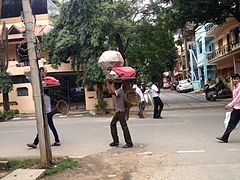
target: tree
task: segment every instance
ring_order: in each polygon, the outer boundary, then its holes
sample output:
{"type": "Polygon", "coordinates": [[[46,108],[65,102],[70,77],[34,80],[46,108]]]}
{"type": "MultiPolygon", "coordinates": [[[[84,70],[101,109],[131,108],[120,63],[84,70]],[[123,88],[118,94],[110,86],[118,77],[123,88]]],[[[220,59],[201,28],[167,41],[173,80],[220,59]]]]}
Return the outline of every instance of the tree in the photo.
{"type": "Polygon", "coordinates": [[[139,22],[137,24],[135,28],[135,32],[132,37],[132,41],[129,43],[129,47],[127,51],[127,56],[130,60],[132,66],[133,65],[138,69],[138,73],[141,79],[146,81],[150,81],[154,79],[161,80],[163,72],[172,70],[176,63],[176,49],[174,43],[173,35],[170,27],[171,27],[166,17],[167,13],[159,4],[153,3],[147,7],[147,11],[143,14],[144,18],[139,22]]]}
{"type": "Polygon", "coordinates": [[[210,0],[212,1],[206,0],[187,0],[189,1],[183,0],[161,0],[164,2],[169,4],[170,6],[168,8],[170,12],[171,10],[171,15],[173,19],[175,18],[177,26],[180,28],[185,26],[184,25],[188,22],[194,22],[197,26],[199,22],[200,23],[203,24],[208,22],[212,22],[216,24],[221,24],[225,22],[226,18],[230,17],[234,17],[239,23],[240,21],[240,1],[238,0],[210,0]]]}
{"type": "Polygon", "coordinates": [[[7,29],[5,25],[5,23],[3,23],[2,30],[1,43],[0,41],[1,46],[0,51],[1,55],[0,56],[0,93],[2,93],[3,101],[3,107],[4,111],[6,111],[10,110],[9,99],[9,97],[8,93],[12,90],[13,86],[13,82],[12,81],[9,73],[7,73],[8,65],[8,60],[9,62],[8,55],[8,44],[7,29]]]}
{"type": "Polygon", "coordinates": [[[95,74],[90,66],[97,67],[96,64],[102,52],[109,49],[118,50],[126,61],[126,64],[130,64],[138,68],[145,63],[145,60],[152,59],[149,68],[160,68],[153,71],[149,70],[148,73],[152,72],[159,73],[171,67],[173,63],[172,56],[175,50],[171,33],[168,29],[167,23],[160,23],[162,19],[157,22],[151,21],[151,14],[153,10],[152,6],[140,6],[138,1],[129,1],[125,0],[119,1],[106,0],[102,1],[98,0],[85,0],[81,1],[75,0],[71,0],[63,5],[58,19],[53,30],[46,36],[43,39],[45,49],[49,51],[52,63],[57,66],[61,62],[66,61],[70,56],[74,66],[82,63],[86,64],[84,72],[84,82],[88,85],[95,83],[93,80],[102,80],[102,74],[98,72],[98,68],[94,69],[95,74]],[[149,35],[144,34],[149,31],[149,35]],[[163,61],[167,61],[170,59],[169,63],[163,61]],[[98,79],[95,75],[99,75],[98,79]],[[142,53],[138,54],[139,50],[142,53]]]}
{"type": "MultiPolygon", "coordinates": [[[[111,49],[115,50],[119,50],[124,58],[128,42],[127,33],[130,26],[129,19],[132,17],[129,13],[129,1],[119,1],[115,2],[109,1],[97,1],[99,0],[83,1],[72,0],[63,4],[60,15],[53,30],[48,35],[43,38],[44,49],[49,51],[53,66],[58,66],[62,62],[66,61],[70,56],[72,60],[73,66],[83,63],[87,64],[89,60],[97,62],[98,59],[103,51],[111,49]]],[[[91,85],[93,82],[89,81],[94,78],[88,76],[93,74],[92,73],[88,73],[86,68],[84,74],[84,78],[89,78],[85,82],[91,85]]],[[[100,76],[95,79],[102,79],[100,76]]]]}
{"type": "Polygon", "coordinates": [[[10,110],[9,102],[9,98],[8,93],[12,90],[13,86],[12,83],[13,85],[10,74],[5,71],[0,71],[0,93],[4,94],[3,95],[3,106],[4,111],[6,111],[10,110]]]}

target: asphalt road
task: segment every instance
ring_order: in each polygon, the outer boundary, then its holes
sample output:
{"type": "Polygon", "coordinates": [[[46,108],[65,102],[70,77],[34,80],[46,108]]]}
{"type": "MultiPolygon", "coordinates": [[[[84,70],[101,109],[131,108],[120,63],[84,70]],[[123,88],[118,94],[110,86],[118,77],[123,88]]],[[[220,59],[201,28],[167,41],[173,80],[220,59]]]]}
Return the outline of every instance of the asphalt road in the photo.
{"type": "Polygon", "coordinates": [[[185,93],[178,93],[175,91],[166,90],[162,90],[160,94],[160,96],[167,104],[171,104],[178,103],[176,104],[183,103],[191,103],[208,102],[205,98],[204,94],[185,93]]]}
{"type": "MultiPolygon", "coordinates": [[[[174,109],[167,111],[163,111],[163,119],[152,119],[152,113],[147,114],[145,119],[139,119],[136,115],[132,115],[128,123],[134,144],[134,148],[144,148],[144,151],[153,153],[144,163],[139,166],[139,173],[133,175],[133,179],[141,179],[141,172],[149,175],[150,179],[179,179],[190,180],[207,179],[211,180],[226,179],[237,180],[240,176],[240,160],[239,156],[240,150],[240,136],[237,129],[232,133],[228,144],[218,143],[214,137],[219,136],[224,132],[223,122],[225,113],[222,107],[207,106],[210,104],[203,99],[201,95],[197,98],[190,94],[181,94],[165,91],[161,95],[164,102],[170,106],[176,104],[183,106],[187,104],[196,105],[196,108],[180,109],[174,109]],[[197,105],[204,102],[205,108],[199,108],[197,105]]],[[[110,149],[108,145],[111,141],[109,127],[109,123],[112,117],[84,117],[73,116],[69,117],[56,118],[55,123],[60,135],[62,146],[58,147],[52,147],[53,156],[66,156],[80,157],[106,151],[110,149]]],[[[39,149],[28,149],[25,144],[32,142],[36,132],[35,121],[30,119],[26,120],[18,120],[0,123],[0,157],[26,157],[39,156],[39,149]]],[[[124,144],[120,127],[119,128],[120,144],[124,144]]],[[[225,105],[227,100],[223,100],[215,103],[219,105],[225,105]]]]}

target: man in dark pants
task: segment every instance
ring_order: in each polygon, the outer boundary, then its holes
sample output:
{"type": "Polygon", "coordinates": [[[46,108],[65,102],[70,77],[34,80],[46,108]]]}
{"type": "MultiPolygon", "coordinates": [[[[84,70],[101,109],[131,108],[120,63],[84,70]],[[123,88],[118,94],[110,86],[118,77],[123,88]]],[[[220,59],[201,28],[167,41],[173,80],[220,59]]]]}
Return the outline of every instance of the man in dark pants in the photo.
{"type": "Polygon", "coordinates": [[[113,118],[110,124],[112,139],[113,137],[113,142],[108,145],[113,146],[119,146],[119,140],[117,131],[117,127],[116,125],[118,121],[119,121],[123,131],[124,137],[126,144],[121,148],[129,148],[133,147],[133,143],[132,142],[130,133],[128,128],[127,123],[125,119],[125,105],[124,92],[121,86],[122,86],[122,83],[114,83],[114,85],[108,81],[110,80],[106,80],[106,82],[109,93],[116,96],[115,111],[114,117],[113,118]]]}
{"type": "MultiPolygon", "coordinates": [[[[44,103],[47,115],[49,128],[50,128],[53,133],[55,140],[55,142],[51,145],[54,146],[59,146],[61,145],[60,142],[58,134],[56,129],[54,125],[53,118],[53,116],[51,112],[51,101],[49,96],[48,95],[48,89],[44,89],[44,103]]],[[[27,144],[27,146],[32,148],[36,148],[39,142],[39,139],[38,134],[37,134],[36,138],[35,138],[33,143],[27,144]]]]}
{"type": "Polygon", "coordinates": [[[162,119],[161,113],[163,109],[163,105],[164,106],[162,101],[159,96],[160,91],[158,87],[157,86],[158,82],[155,81],[151,87],[152,95],[154,102],[154,113],[153,118],[157,118],[162,119]]]}
{"type": "Polygon", "coordinates": [[[225,131],[222,137],[215,137],[222,142],[228,143],[228,139],[230,135],[230,134],[234,129],[237,125],[240,119],[240,78],[239,74],[235,74],[233,75],[232,76],[232,82],[234,87],[233,90],[233,100],[227,105],[225,107],[226,110],[232,108],[233,108],[233,111],[231,113],[230,120],[226,130],[225,131]]]}

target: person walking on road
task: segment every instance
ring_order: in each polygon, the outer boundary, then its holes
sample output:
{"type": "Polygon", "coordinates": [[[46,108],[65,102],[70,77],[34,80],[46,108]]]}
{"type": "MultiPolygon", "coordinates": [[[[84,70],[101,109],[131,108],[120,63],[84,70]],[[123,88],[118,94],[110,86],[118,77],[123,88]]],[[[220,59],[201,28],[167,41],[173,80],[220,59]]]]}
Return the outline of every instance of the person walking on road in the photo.
{"type": "Polygon", "coordinates": [[[162,119],[161,113],[163,109],[163,105],[164,106],[162,101],[159,96],[160,92],[160,90],[157,85],[158,85],[158,82],[156,81],[155,80],[151,87],[152,95],[154,102],[154,113],[153,118],[154,118],[162,119]]]}
{"type": "MultiPolygon", "coordinates": [[[[50,128],[53,133],[55,140],[55,142],[51,145],[54,146],[59,146],[61,145],[60,142],[58,134],[53,121],[53,116],[51,110],[51,100],[49,96],[48,95],[48,89],[44,89],[44,94],[43,99],[44,97],[44,103],[47,115],[48,123],[48,124],[50,128]]],[[[28,145],[26,146],[33,148],[37,148],[38,142],[39,144],[39,140],[38,133],[36,137],[37,138],[35,138],[33,143],[26,144],[28,145]]]]}
{"type": "Polygon", "coordinates": [[[133,89],[134,87],[136,93],[137,93],[140,98],[139,109],[138,115],[140,118],[144,118],[143,113],[143,112],[145,108],[145,99],[141,89],[140,90],[141,86],[141,82],[139,80],[136,85],[133,86],[133,89]]]}
{"type": "Polygon", "coordinates": [[[225,106],[226,111],[227,110],[231,108],[233,108],[232,112],[231,113],[229,122],[227,127],[222,137],[215,137],[222,142],[227,143],[228,143],[228,139],[230,135],[230,134],[234,129],[237,125],[240,119],[240,78],[239,74],[233,74],[232,77],[232,83],[234,87],[233,88],[233,99],[230,103],[225,106]]]}
{"type": "Polygon", "coordinates": [[[126,144],[121,148],[132,148],[133,146],[130,133],[128,128],[127,123],[125,119],[125,103],[124,92],[122,88],[122,83],[112,83],[108,80],[110,79],[106,79],[107,88],[110,94],[116,96],[115,109],[115,113],[113,118],[110,124],[110,128],[112,137],[113,138],[113,142],[109,144],[111,147],[115,147],[119,146],[119,140],[117,131],[117,127],[116,125],[118,121],[119,121],[123,131],[124,137],[126,144]]]}

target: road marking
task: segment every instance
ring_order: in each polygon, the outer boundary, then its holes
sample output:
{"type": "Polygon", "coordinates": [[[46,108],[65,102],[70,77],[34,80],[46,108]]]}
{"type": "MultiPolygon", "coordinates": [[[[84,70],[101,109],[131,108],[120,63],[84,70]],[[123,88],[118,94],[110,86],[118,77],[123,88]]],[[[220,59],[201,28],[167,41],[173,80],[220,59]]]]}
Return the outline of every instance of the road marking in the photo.
{"type": "Polygon", "coordinates": [[[83,114],[78,114],[80,115],[73,115],[76,117],[83,117],[83,114]]]}
{"type": "Polygon", "coordinates": [[[22,118],[18,117],[16,117],[11,120],[20,120],[22,118]]]}
{"type": "MultiPolygon", "coordinates": [[[[186,125],[186,123],[162,123],[160,124],[142,124],[130,125],[127,126],[131,127],[137,127],[152,126],[158,126],[173,125],[186,125]]],[[[105,127],[110,127],[108,126],[102,126],[105,127]]]]}
{"type": "Polygon", "coordinates": [[[35,119],[35,117],[27,117],[27,119],[35,119]]]}
{"type": "Polygon", "coordinates": [[[203,150],[185,150],[183,151],[177,151],[178,154],[189,153],[203,153],[207,151],[203,150]]]}
{"type": "Polygon", "coordinates": [[[0,134],[13,133],[26,132],[26,130],[17,130],[13,131],[1,131],[0,134]]]}
{"type": "Polygon", "coordinates": [[[227,151],[239,151],[240,149],[227,149],[227,151]]]}
{"type": "Polygon", "coordinates": [[[66,118],[68,116],[66,115],[61,115],[57,117],[61,118],[66,118]]]}

